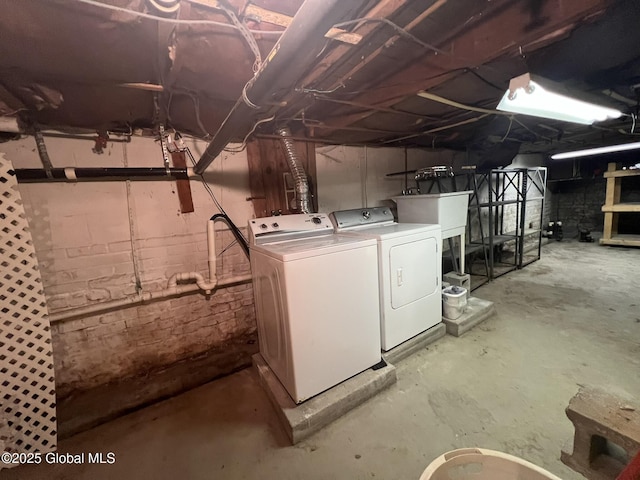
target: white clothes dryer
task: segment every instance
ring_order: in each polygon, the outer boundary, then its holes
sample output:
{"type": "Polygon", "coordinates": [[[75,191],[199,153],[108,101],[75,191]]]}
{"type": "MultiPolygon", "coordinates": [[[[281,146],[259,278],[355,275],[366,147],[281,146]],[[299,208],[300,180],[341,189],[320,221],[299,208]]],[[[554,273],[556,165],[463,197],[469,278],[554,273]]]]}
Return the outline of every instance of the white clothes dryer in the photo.
{"type": "Polygon", "coordinates": [[[396,223],[390,209],[386,207],[375,207],[332,212],[331,218],[337,233],[376,240],[378,247],[378,278],[379,282],[381,346],[383,351],[387,351],[434,326],[442,321],[441,279],[442,271],[441,232],[440,225],[430,224],[396,223]]]}

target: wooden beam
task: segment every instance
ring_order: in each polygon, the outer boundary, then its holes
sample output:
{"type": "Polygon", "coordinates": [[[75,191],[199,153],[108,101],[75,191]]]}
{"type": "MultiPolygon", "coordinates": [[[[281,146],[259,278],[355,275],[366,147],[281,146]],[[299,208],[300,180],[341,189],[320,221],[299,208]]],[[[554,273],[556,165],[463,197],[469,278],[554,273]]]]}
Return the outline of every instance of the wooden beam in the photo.
{"type": "MultiPolygon", "coordinates": [[[[176,180],[176,187],[180,204],[181,213],[189,213],[194,212],[194,208],[190,185],[190,180],[176,180]]],[[[184,152],[173,152],[171,155],[174,167],[180,168],[184,168],[187,166],[184,152]]]]}
{"type": "MultiPolygon", "coordinates": [[[[262,138],[249,142],[247,146],[247,156],[249,167],[251,199],[253,203],[256,217],[270,216],[272,211],[280,210],[283,214],[296,213],[290,206],[291,193],[287,199],[285,190],[284,175],[290,172],[289,167],[279,140],[262,138]]],[[[315,180],[316,173],[315,158],[315,144],[295,141],[296,147],[300,161],[308,177],[311,177],[310,189],[313,193],[316,189],[315,180]]],[[[312,204],[317,210],[317,199],[314,195],[312,204]]]]}
{"type": "MultiPolygon", "coordinates": [[[[578,2],[568,2],[564,0],[546,0],[538,17],[546,20],[540,24],[533,24],[531,14],[523,7],[521,2],[505,1],[497,1],[491,3],[502,8],[493,8],[493,14],[479,16],[474,23],[465,24],[463,29],[449,43],[439,47],[452,54],[444,55],[427,54],[420,62],[414,62],[406,68],[389,77],[379,86],[351,100],[361,103],[379,106],[390,107],[406,96],[415,95],[418,91],[430,89],[445,82],[456,75],[465,68],[484,64],[508,54],[517,55],[520,46],[529,46],[529,51],[549,42],[551,38],[557,39],[557,35],[570,33],[580,20],[600,13],[611,4],[611,0],[585,0],[578,2]],[[545,39],[546,43],[540,43],[540,39],[545,39]]],[[[360,112],[356,114],[337,116],[332,123],[337,126],[349,125],[368,117],[373,112],[360,112]]]]}
{"type": "Polygon", "coordinates": [[[630,170],[626,170],[608,171],[604,173],[604,178],[624,177],[639,176],[640,174],[640,169],[632,169],[630,170]]]}
{"type": "Polygon", "coordinates": [[[640,213],[640,202],[630,202],[626,203],[619,203],[612,205],[605,205],[601,207],[602,212],[615,212],[622,213],[626,212],[631,213],[631,212],[636,213],[640,213]]]}
{"type": "MultiPolygon", "coordinates": [[[[263,22],[287,28],[293,19],[293,17],[265,9],[253,4],[248,4],[244,12],[244,16],[253,16],[258,18],[260,22],[263,22]]],[[[347,32],[341,29],[336,28],[332,28],[325,34],[325,38],[329,38],[354,45],[359,43],[362,39],[361,35],[347,32]]]]}
{"type": "MultiPolygon", "coordinates": [[[[363,69],[367,65],[375,60],[401,37],[398,35],[393,35],[386,42],[375,50],[360,62],[359,62],[350,70],[339,79],[331,88],[341,84],[355,75],[363,69]]],[[[449,0],[438,0],[426,9],[417,17],[404,27],[404,30],[409,32],[444,5],[449,0]]]]}
{"type": "Polygon", "coordinates": [[[260,218],[268,216],[266,202],[265,188],[264,184],[262,167],[260,159],[260,150],[259,141],[253,140],[247,144],[247,158],[249,169],[249,175],[251,199],[256,217],[260,218]]]}
{"type": "MultiPolygon", "coordinates": [[[[332,68],[350,54],[353,53],[353,49],[347,45],[340,45],[335,48],[325,57],[320,62],[300,84],[307,86],[312,85],[319,79],[323,77],[328,70],[332,68]]],[[[386,18],[394,14],[407,4],[407,0],[382,0],[364,16],[367,18],[386,18]]],[[[359,30],[362,36],[366,37],[381,27],[380,23],[369,23],[363,25],[359,30]]]]}

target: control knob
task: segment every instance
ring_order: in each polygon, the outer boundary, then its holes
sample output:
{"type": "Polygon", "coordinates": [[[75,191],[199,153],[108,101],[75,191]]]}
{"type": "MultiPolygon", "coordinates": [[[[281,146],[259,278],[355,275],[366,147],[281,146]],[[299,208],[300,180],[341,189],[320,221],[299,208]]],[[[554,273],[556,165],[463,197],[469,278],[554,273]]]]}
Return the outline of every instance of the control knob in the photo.
{"type": "Polygon", "coordinates": [[[322,219],[319,217],[312,217],[312,219],[311,219],[314,224],[320,224],[322,223],[322,219]]]}

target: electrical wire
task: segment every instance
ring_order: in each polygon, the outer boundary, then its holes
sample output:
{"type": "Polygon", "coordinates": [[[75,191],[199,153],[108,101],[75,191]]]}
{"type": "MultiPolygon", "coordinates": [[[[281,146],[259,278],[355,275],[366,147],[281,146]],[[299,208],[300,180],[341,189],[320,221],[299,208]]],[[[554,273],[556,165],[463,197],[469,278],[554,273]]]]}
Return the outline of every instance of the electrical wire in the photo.
{"type": "MultiPolygon", "coordinates": [[[[217,199],[213,191],[204,178],[204,174],[200,174],[199,177],[205,189],[222,215],[232,228],[238,242],[243,241],[242,248],[248,254],[248,240],[235,225],[220,203],[217,199]]],[[[197,163],[192,153],[188,147],[184,148],[191,162],[195,166],[197,163]]],[[[232,243],[225,248],[220,254],[221,255],[234,244],[232,243]]],[[[215,214],[212,218],[213,219],[217,218],[215,214]]]]}
{"type": "Polygon", "coordinates": [[[256,129],[260,124],[265,123],[271,121],[275,119],[275,115],[271,115],[273,116],[258,121],[254,124],[252,128],[247,134],[244,138],[240,146],[240,147],[225,148],[224,151],[232,153],[237,153],[241,152],[245,150],[248,138],[253,134],[256,129]]]}
{"type": "Polygon", "coordinates": [[[249,30],[248,26],[238,18],[236,14],[228,3],[223,0],[218,0],[218,6],[228,17],[236,27],[246,41],[251,51],[255,55],[255,60],[253,66],[254,75],[257,72],[262,64],[262,59],[260,51],[256,41],[249,30]]]}
{"type": "MultiPolygon", "coordinates": [[[[109,10],[121,12],[139,17],[172,24],[195,25],[212,25],[236,30],[240,30],[236,25],[210,20],[198,20],[176,19],[158,16],[109,4],[94,0],[74,0],[75,2],[82,3],[109,10]]],[[[282,35],[283,31],[248,30],[252,33],[272,35],[282,35]]]]}
{"type": "Polygon", "coordinates": [[[223,249],[217,256],[221,256],[228,250],[238,243],[238,240],[236,239],[235,238],[232,242],[225,247],[223,249]]]}
{"type": "Polygon", "coordinates": [[[330,90],[321,90],[309,88],[300,88],[299,91],[306,93],[327,94],[333,93],[339,89],[345,87],[345,86],[341,81],[337,86],[330,90]]]}
{"type": "Polygon", "coordinates": [[[635,114],[633,113],[631,114],[632,118],[632,122],[633,120],[632,126],[630,132],[632,134],[634,134],[636,123],[636,118],[637,118],[635,114]]]}
{"type": "Polygon", "coordinates": [[[511,113],[505,112],[493,109],[488,109],[460,103],[425,91],[420,91],[417,95],[423,98],[447,105],[452,107],[470,111],[495,115],[510,116],[514,115],[511,113]]]}
{"type": "Polygon", "coordinates": [[[368,18],[365,17],[335,24],[332,28],[341,28],[347,26],[357,24],[356,28],[365,23],[383,23],[391,27],[401,35],[416,43],[426,49],[445,55],[449,55],[449,53],[423,41],[416,37],[405,29],[385,18],[368,18]]]}
{"type": "MultiPolygon", "coordinates": [[[[208,184],[205,180],[203,174],[198,175],[205,189],[208,193],[211,198],[218,209],[222,214],[227,215],[221,204],[220,204],[212,190],[208,184]]],[[[197,163],[192,153],[188,147],[185,147],[185,150],[193,165],[195,166],[197,163]]]]}
{"type": "Polygon", "coordinates": [[[480,80],[484,83],[502,92],[506,91],[506,87],[502,87],[494,83],[487,79],[483,76],[476,72],[474,69],[470,68],[469,70],[468,68],[468,73],[470,73],[480,80]]]}
{"type": "Polygon", "coordinates": [[[534,136],[539,137],[545,140],[549,141],[553,141],[553,139],[549,137],[547,137],[536,132],[531,129],[519,120],[514,116],[512,116],[513,120],[521,126],[526,130],[533,134],[534,136]]]}
{"type": "Polygon", "coordinates": [[[201,120],[200,115],[200,109],[199,98],[195,95],[191,93],[186,93],[192,100],[194,104],[195,114],[196,119],[198,126],[201,130],[206,136],[207,138],[211,138],[211,136],[204,126],[201,120]]]}
{"type": "Polygon", "coordinates": [[[509,125],[507,130],[505,134],[501,140],[501,143],[505,141],[507,138],[511,130],[514,119],[512,115],[509,119],[509,125]]]}

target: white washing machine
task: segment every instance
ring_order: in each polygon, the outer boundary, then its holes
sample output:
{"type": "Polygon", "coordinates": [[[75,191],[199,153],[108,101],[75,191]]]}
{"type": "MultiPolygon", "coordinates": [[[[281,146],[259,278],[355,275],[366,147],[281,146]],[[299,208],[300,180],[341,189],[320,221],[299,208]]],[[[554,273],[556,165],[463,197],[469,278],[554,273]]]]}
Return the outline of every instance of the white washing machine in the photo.
{"type": "Polygon", "coordinates": [[[298,214],[249,220],[251,263],[259,340],[260,353],[296,403],[302,402],[381,362],[377,273],[377,248],[375,240],[335,234],[330,220],[326,214],[298,214]]]}
{"type": "Polygon", "coordinates": [[[441,322],[442,318],[441,289],[441,227],[436,224],[412,224],[396,223],[390,209],[385,207],[368,208],[333,212],[331,216],[336,232],[376,240],[378,245],[381,345],[383,350],[387,351],[441,322]]]}

